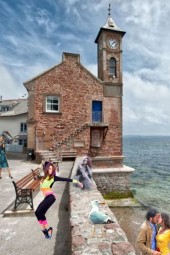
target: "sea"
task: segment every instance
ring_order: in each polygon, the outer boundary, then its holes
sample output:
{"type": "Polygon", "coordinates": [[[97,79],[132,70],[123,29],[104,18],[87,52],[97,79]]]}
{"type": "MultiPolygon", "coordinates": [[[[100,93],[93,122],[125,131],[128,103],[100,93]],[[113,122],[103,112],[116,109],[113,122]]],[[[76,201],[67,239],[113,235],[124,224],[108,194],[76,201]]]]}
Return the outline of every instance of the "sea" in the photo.
{"type": "Polygon", "coordinates": [[[137,199],[143,204],[150,207],[151,206],[156,208],[161,211],[170,212],[170,136],[123,136],[123,154],[125,157],[124,164],[131,167],[135,169],[134,173],[131,176],[131,185],[134,196],[137,199]]]}

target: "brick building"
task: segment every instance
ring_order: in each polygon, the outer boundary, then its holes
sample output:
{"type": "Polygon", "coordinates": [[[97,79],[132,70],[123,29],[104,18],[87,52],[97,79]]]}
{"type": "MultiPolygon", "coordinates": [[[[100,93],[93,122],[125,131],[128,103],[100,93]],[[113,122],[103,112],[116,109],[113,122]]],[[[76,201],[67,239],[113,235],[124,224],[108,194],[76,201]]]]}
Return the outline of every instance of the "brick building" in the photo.
{"type": "Polygon", "coordinates": [[[122,38],[125,32],[118,28],[109,13],[106,23],[103,27],[101,27],[95,41],[97,45],[98,57],[98,78],[91,74],[81,63],[79,54],[63,53],[62,62],[39,75],[24,83],[28,93],[28,148],[33,148],[37,156],[47,150],[53,150],[57,153],[62,152],[63,155],[90,155],[93,160],[93,166],[100,168],[106,167],[109,168],[123,167],[122,142],[122,58],[122,38]]]}

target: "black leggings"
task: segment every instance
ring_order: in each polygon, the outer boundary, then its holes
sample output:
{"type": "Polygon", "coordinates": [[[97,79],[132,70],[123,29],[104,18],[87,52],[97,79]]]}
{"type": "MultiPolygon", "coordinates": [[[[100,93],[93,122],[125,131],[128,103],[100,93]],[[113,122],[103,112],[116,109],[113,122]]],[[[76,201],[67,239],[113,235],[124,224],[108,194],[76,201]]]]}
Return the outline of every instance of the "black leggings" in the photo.
{"type": "Polygon", "coordinates": [[[40,224],[47,224],[46,218],[45,215],[47,211],[55,201],[56,199],[54,195],[53,194],[49,194],[51,195],[46,196],[42,202],[40,203],[35,212],[35,214],[40,224]]]}

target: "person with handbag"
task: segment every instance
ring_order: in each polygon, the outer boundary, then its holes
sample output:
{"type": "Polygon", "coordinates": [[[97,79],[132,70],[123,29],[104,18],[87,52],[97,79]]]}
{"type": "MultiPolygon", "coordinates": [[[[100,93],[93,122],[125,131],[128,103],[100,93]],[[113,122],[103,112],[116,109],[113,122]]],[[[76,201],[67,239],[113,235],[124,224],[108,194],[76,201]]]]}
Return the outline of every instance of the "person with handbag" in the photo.
{"type": "Polygon", "coordinates": [[[5,150],[5,145],[3,136],[0,136],[0,179],[2,179],[2,174],[1,176],[2,172],[2,169],[7,169],[9,178],[13,178],[11,175],[10,169],[8,163],[5,150]]]}

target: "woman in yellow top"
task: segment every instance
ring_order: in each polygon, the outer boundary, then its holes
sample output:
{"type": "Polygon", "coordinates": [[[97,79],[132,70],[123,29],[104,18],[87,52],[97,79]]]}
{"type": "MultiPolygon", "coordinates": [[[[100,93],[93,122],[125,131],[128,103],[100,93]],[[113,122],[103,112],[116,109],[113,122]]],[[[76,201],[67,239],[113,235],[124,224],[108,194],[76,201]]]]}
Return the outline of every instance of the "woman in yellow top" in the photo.
{"type": "Polygon", "coordinates": [[[55,202],[56,198],[52,189],[54,182],[61,181],[77,183],[82,189],[83,187],[83,185],[78,181],[73,179],[56,176],[56,167],[53,163],[49,162],[45,162],[46,164],[45,169],[44,173],[45,172],[44,176],[42,178],[40,185],[41,190],[43,193],[45,197],[43,201],[40,203],[35,212],[36,218],[37,216],[38,221],[42,227],[42,231],[47,239],[50,239],[52,235],[52,227],[48,228],[48,224],[45,215],[47,211],[52,205],[55,202]]]}
{"type": "Polygon", "coordinates": [[[161,252],[161,255],[170,255],[170,216],[166,213],[161,213],[160,219],[159,223],[161,226],[156,237],[157,245],[157,250],[161,252]]]}

